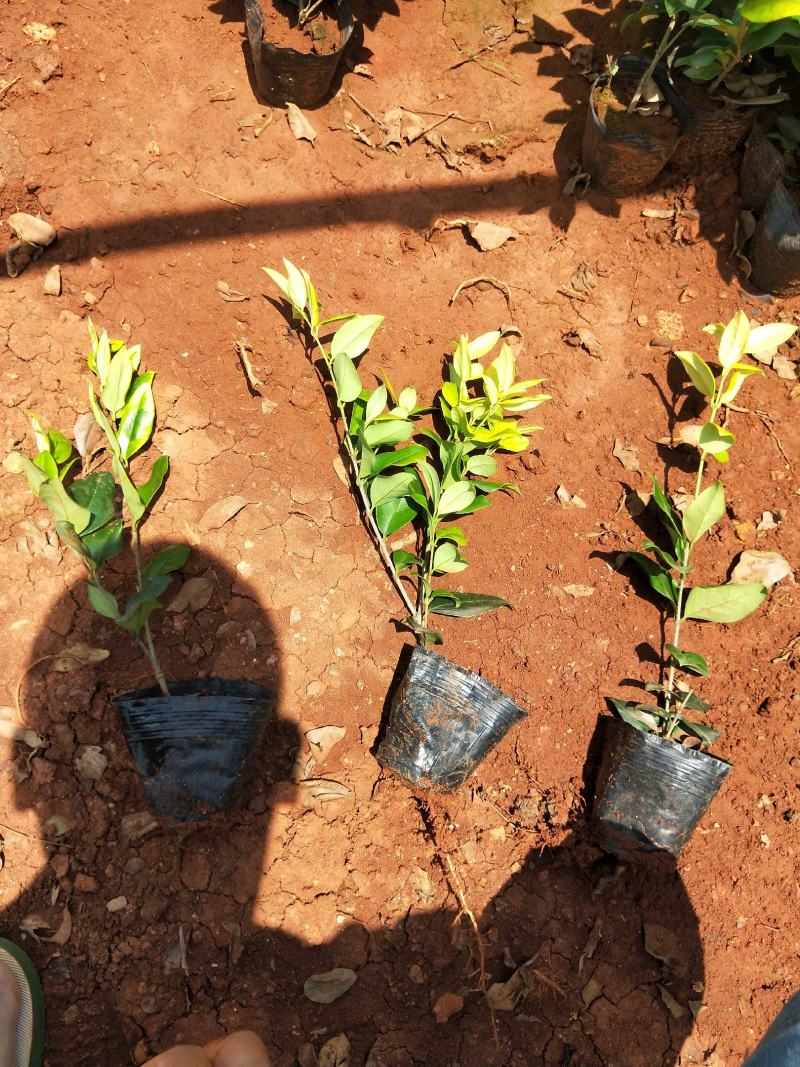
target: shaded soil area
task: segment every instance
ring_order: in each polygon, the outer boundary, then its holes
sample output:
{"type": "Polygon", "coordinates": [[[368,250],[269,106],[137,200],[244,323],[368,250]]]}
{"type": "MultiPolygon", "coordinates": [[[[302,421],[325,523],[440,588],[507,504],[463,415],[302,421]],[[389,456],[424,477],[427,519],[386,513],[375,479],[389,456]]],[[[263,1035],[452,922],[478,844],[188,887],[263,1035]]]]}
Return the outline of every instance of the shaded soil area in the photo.
{"type": "MultiPolygon", "coordinates": [[[[619,865],[592,845],[586,822],[604,696],[656,675],[652,649],[662,640],[660,610],[616,559],[644,536],[623,502],[667,464],[671,492],[691,488],[691,457],[667,446],[673,398],[682,422],[699,415],[670,359],[671,346],[711,351],[700,328],[743,307],[755,320],[800,319],[799,301],[763,303],[739,287],[731,243],[738,206],[735,157],[696,181],[670,174],[656,190],[626,202],[561,194],[578,158],[589,84],[569,61],[572,45],[592,42],[598,54],[614,51],[619,13],[607,8],[474,0],[354,2],[359,28],[331,100],[306,113],[317,138],[296,140],[283,112],[255,99],[246,60],[242,6],[236,2],[154,4],[0,3],[0,218],[25,209],[51,220],[59,239],[33,267],[0,287],[0,372],[4,454],[30,436],[26,410],[67,431],[86,406],[86,318],[143,344],[145,366],[156,371],[157,449],[170,455],[173,474],[146,530],[147,549],[181,538],[196,548],[180,579],[204,578],[205,602],[154,617],[168,677],[234,676],[269,684],[279,697],[241,812],[206,829],[173,829],[149,820],[113,704],[115,695],[149,683],[137,649],[87,607],[80,572],[18,477],[0,468],[2,782],[0,933],[22,943],[41,969],[48,1009],[47,1063],[52,1067],[141,1062],[176,1040],[207,1040],[242,1024],[261,1031],[281,1067],[344,1031],[356,1065],[663,1067],[739,1064],[798,983],[800,772],[796,585],[783,582],[745,625],[691,628],[691,647],[711,660],[712,677],[699,685],[723,734],[713,750],[735,767],[678,864],[619,865]],[[515,609],[470,620],[441,620],[447,657],[484,675],[530,712],[455,797],[424,803],[378,767],[373,755],[407,635],[394,622],[400,609],[333,463],[336,441],[324,394],[261,269],[287,257],[310,272],[326,308],[386,315],[361,369],[432,396],[454,340],[514,323],[524,377],[545,377],[553,399],[535,413],[543,427],[529,453],[502,460],[503,475],[521,487],[469,521],[463,588],[505,596],[515,609]],[[346,733],[313,773],[347,787],[344,798],[316,804],[293,771],[309,730],[328,724],[346,733]],[[517,236],[490,253],[438,221],[467,217],[513,228],[517,236]],[[339,967],[355,971],[355,985],[332,1005],[313,1004],[303,993],[308,977],[339,967]],[[52,657],[79,641],[111,653],[95,667],[61,673],[52,657]],[[480,989],[516,976],[507,1007],[492,1014],[480,989]],[[208,507],[235,495],[247,503],[220,526],[208,507]],[[43,296],[43,273],[60,263],[62,296],[43,296]],[[249,388],[235,344],[244,340],[260,386],[249,388]],[[24,28],[35,21],[56,30],[50,42],[35,42],[24,28]],[[612,454],[616,444],[638,450],[635,471],[612,454]],[[18,722],[38,736],[12,740],[18,722]],[[480,928],[482,957],[465,904],[480,928]]],[[[704,582],[722,581],[743,546],[772,549],[799,563],[797,383],[770,370],[749,385],[728,423],[738,440],[725,476],[729,513],[696,558],[704,582]]]]}

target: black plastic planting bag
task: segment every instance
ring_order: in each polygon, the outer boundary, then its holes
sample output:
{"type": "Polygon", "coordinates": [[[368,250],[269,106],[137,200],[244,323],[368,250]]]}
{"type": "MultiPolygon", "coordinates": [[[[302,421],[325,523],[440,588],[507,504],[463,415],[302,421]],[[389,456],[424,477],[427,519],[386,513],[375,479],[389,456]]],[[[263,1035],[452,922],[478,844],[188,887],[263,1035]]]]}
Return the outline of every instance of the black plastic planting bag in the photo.
{"type": "Polygon", "coordinates": [[[696,107],[681,97],[684,120],[684,132],[672,158],[673,165],[683,171],[700,176],[720,170],[727,170],[732,156],[748,135],[755,118],[755,111],[753,107],[737,109],[729,106],[707,110],[696,107]]]}
{"type": "Polygon", "coordinates": [[[740,192],[744,205],[748,210],[757,214],[762,212],[775,184],[785,176],[786,169],[783,157],[776,147],[766,136],[760,126],[755,124],[746,143],[740,170],[740,192]]]}
{"type": "Polygon", "coordinates": [[[335,0],[340,39],[339,49],[329,54],[302,53],[292,48],[281,47],[264,40],[264,16],[259,0],[245,0],[245,12],[248,38],[259,91],[267,100],[277,103],[294,103],[300,107],[309,107],[323,99],[328,91],[341,58],[353,31],[354,25],[348,0],[335,0]]]}
{"type": "Polygon", "coordinates": [[[748,256],[753,267],[750,282],[762,290],[784,297],[800,295],[800,185],[793,183],[787,178],[774,184],[748,247],[748,256]]]}
{"type": "MultiPolygon", "coordinates": [[[[597,82],[591,92],[582,145],[583,168],[591,175],[592,186],[613,196],[623,196],[635,193],[649,185],[666,166],[677,146],[682,128],[683,104],[672,83],[666,65],[661,62],[653,72],[653,79],[667,102],[671,105],[678,124],[670,131],[659,130],[654,126],[652,133],[639,129],[648,121],[641,115],[630,116],[631,128],[612,131],[598,116],[596,105],[604,83],[597,82]]],[[[640,56],[624,56],[619,59],[612,84],[628,83],[633,90],[651,62],[640,56]]]]}
{"type": "Polygon", "coordinates": [[[416,788],[443,793],[453,792],[515,724],[528,714],[497,688],[473,672],[454,665],[436,653],[415,646],[409,665],[392,702],[387,732],[377,751],[378,761],[416,788]]]}
{"type": "Polygon", "coordinates": [[[256,683],[208,678],[195,681],[171,684],[171,696],[165,698],[157,688],[145,689],[122,695],[117,702],[128,746],[140,772],[146,802],[153,815],[179,823],[203,822],[212,814],[230,811],[239,799],[248,763],[257,749],[263,727],[274,709],[275,695],[256,683]]]}
{"type": "Polygon", "coordinates": [[[639,730],[622,721],[609,719],[605,724],[602,757],[596,785],[593,811],[594,835],[600,846],[619,855],[639,851],[662,851],[677,857],[732,767],[727,762],[702,752],[639,730]]]}

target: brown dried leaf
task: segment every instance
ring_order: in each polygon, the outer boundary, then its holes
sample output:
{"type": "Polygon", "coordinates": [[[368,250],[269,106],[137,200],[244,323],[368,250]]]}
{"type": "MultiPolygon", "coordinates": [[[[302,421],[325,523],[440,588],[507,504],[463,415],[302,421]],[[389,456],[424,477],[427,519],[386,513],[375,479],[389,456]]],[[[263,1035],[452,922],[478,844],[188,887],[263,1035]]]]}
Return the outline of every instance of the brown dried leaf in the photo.
{"type": "Polygon", "coordinates": [[[337,744],[342,740],[346,733],[346,728],[330,725],[309,730],[304,734],[314,755],[319,762],[323,761],[337,744]]]}
{"type": "Polygon", "coordinates": [[[345,799],[351,796],[351,790],[337,781],[319,778],[305,780],[299,783],[299,799],[308,807],[328,801],[345,799]]]}
{"type": "Polygon", "coordinates": [[[772,366],[779,378],[789,381],[794,380],[798,378],[796,367],[793,361],[787,357],[781,354],[775,354],[772,360],[772,366]]]}
{"type": "Polygon", "coordinates": [[[350,1056],[351,1048],[349,1040],[343,1032],[330,1039],[321,1049],[318,1058],[318,1067],[350,1067],[350,1056]]]}
{"type": "Polygon", "coordinates": [[[484,221],[469,223],[467,227],[470,236],[483,252],[497,249],[510,239],[516,239],[519,235],[513,229],[484,221]]]}
{"type": "Polygon", "coordinates": [[[659,985],[659,989],[662,1000],[673,1018],[680,1019],[686,1015],[687,1009],[677,1001],[673,995],[663,985],[659,985]]]}
{"type": "Polygon", "coordinates": [[[59,945],[64,945],[69,941],[72,931],[72,918],[70,914],[68,905],[65,905],[62,916],[62,920],[58,928],[52,937],[43,939],[59,945]]]}
{"type": "Polygon", "coordinates": [[[248,296],[232,288],[228,283],[223,280],[218,280],[216,284],[216,288],[219,296],[226,302],[240,302],[250,300],[248,296]]]}
{"type": "Polygon", "coordinates": [[[598,278],[596,273],[586,262],[582,262],[573,274],[570,280],[570,287],[576,291],[589,294],[598,286],[598,278]]]}
{"type": "Polygon", "coordinates": [[[602,919],[598,918],[594,922],[589,934],[586,944],[579,959],[578,968],[578,972],[580,975],[586,960],[592,959],[599,943],[602,931],[602,919]]]}
{"type": "Polygon", "coordinates": [[[73,428],[73,434],[77,451],[84,459],[88,459],[105,447],[105,438],[101,429],[97,424],[91,412],[87,412],[78,417],[73,428]]]}
{"type": "Polygon", "coordinates": [[[739,559],[732,572],[730,580],[731,584],[742,584],[759,583],[769,587],[787,577],[793,580],[793,572],[787,560],[779,552],[748,549],[741,553],[739,559]]]}
{"type": "Polygon", "coordinates": [[[81,642],[70,646],[57,658],[52,663],[51,669],[61,673],[69,673],[84,667],[93,666],[102,662],[108,658],[110,654],[109,650],[93,647],[81,642]]]}
{"type": "Polygon", "coordinates": [[[66,819],[62,816],[57,814],[50,817],[44,822],[43,827],[44,834],[48,837],[60,838],[69,832],[70,826],[66,819]]]}
{"type": "Polygon", "coordinates": [[[495,983],[490,986],[486,994],[487,1001],[491,1010],[504,1011],[512,1011],[516,1007],[520,1000],[533,986],[528,974],[537,957],[534,956],[519,966],[509,979],[502,983],[495,983]]]}
{"type": "Polygon", "coordinates": [[[592,977],[583,988],[581,992],[581,997],[587,1008],[603,993],[603,988],[597,977],[592,977]]]}
{"type": "Polygon", "coordinates": [[[167,610],[173,612],[182,612],[188,610],[195,612],[207,606],[213,593],[215,583],[211,577],[206,575],[187,579],[171,603],[167,606],[167,610]]]}
{"type": "Polygon", "coordinates": [[[199,520],[198,525],[199,529],[203,531],[219,530],[248,504],[248,500],[240,495],[233,495],[217,502],[209,507],[199,520]]]}
{"type": "Polygon", "coordinates": [[[267,113],[261,112],[256,112],[238,120],[238,125],[239,129],[252,129],[254,138],[258,138],[266,127],[270,125],[273,120],[273,116],[272,112],[267,113]]]}
{"type": "Polygon", "coordinates": [[[330,971],[313,975],[305,982],[303,990],[305,997],[315,1003],[328,1005],[339,999],[354,985],[358,977],[355,971],[347,968],[335,968],[330,971]]]}
{"type": "Polygon", "coordinates": [[[615,438],[612,454],[621,463],[625,470],[635,473],[641,474],[641,468],[637,457],[639,449],[634,446],[625,446],[620,438],[615,438]]]}
{"type": "Polygon", "coordinates": [[[317,132],[304,114],[294,103],[287,103],[287,120],[292,133],[296,139],[307,139],[312,145],[317,136],[317,132]]]}
{"type": "Polygon", "coordinates": [[[657,924],[645,923],[643,929],[645,951],[652,957],[664,963],[670,970],[679,975],[686,974],[687,966],[681,954],[685,951],[681,942],[679,932],[667,928],[657,924]]]}
{"type": "Polygon", "coordinates": [[[99,747],[88,745],[80,756],[75,759],[75,766],[80,776],[93,781],[99,781],[105,772],[108,762],[107,758],[99,747]]]}
{"type": "Polygon", "coordinates": [[[297,1050],[297,1057],[298,1067],[318,1067],[318,1063],[314,1048],[310,1042],[306,1042],[297,1050]]]}
{"type": "Polygon", "coordinates": [[[121,835],[124,846],[138,840],[153,830],[157,828],[159,824],[149,811],[140,811],[123,816],[121,820],[121,835]]]}
{"type": "Polygon", "coordinates": [[[37,934],[38,930],[51,928],[49,922],[40,915],[36,913],[31,913],[23,918],[19,925],[20,929],[34,938],[37,942],[40,940],[37,934]]]}
{"type": "Polygon", "coordinates": [[[343,485],[349,488],[350,482],[344,463],[340,455],[337,455],[334,459],[332,465],[337,477],[343,485]]]}
{"type": "Polygon", "coordinates": [[[439,130],[434,130],[425,134],[425,141],[431,148],[435,152],[440,155],[448,168],[460,171],[464,169],[464,162],[459,155],[446,140],[439,130]]]}

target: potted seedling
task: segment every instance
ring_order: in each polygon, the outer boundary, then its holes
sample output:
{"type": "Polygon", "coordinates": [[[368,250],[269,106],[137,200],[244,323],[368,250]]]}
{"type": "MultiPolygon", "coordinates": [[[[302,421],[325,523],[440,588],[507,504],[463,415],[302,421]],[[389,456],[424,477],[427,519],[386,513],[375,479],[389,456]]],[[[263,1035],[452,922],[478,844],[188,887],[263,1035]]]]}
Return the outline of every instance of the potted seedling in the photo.
{"type": "Polygon", "coordinates": [[[155,678],[155,687],[121,695],[116,699],[128,743],[142,776],[145,795],[153,813],[180,822],[201,822],[212,812],[228,810],[237,799],[247,760],[272,709],[273,695],[257,684],[211,678],[169,684],[158,658],[150,622],[175,573],[185,565],[191,552],[186,544],[170,544],[145,562],[141,540],[141,528],[168,476],[169,458],[162,455],[155,459],[144,481],[138,478],[142,464],[135,459],[150,443],[155,427],[154,372],[140,372],[141,348],[97,333],[90,322],[91,349],[87,362],[94,379],[88,386],[90,412],[75,423],[75,446],[57,429],[44,430],[36,415],[30,416],[38,450],[33,458],[16,453],[34,495],[50,510],[60,540],[77,555],[85,569],[88,599],[94,610],[127,633],[141,650],[155,678]],[[133,588],[122,605],[118,592],[109,587],[108,563],[129,548],[134,566],[133,588]]]}
{"type": "Polygon", "coordinates": [[[645,552],[627,553],[646,576],[652,589],[666,601],[671,618],[671,640],[664,645],[661,680],[644,685],[652,697],[646,702],[609,698],[618,720],[609,723],[597,784],[593,816],[599,841],[612,851],[661,850],[677,856],[731,768],[729,763],[703,750],[717,739],[720,731],[700,719],[710,706],[693,691],[690,676],[708,677],[710,668],[704,657],[686,646],[686,627],[693,620],[732,624],[749,616],[767,596],[767,588],[760,584],[701,585],[693,582],[693,556],[698,545],[725,514],[725,492],[719,478],[704,486],[707,464],[712,460],[724,465],[736,438],[722,423],[719,415],[734,401],[747,378],[762,371],[743,357],[774,349],[794,334],[797,327],[779,322],[751,329],[747,316],[740,310],[727,325],[717,323],[704,329],[719,340],[717,371],[693,351],[676,352],[695,389],[709,402],[709,417],[695,435],[699,458],[692,496],[682,515],[654,476],[652,499],[665,532],[665,542],[644,541],[645,552]]]}
{"type": "Polygon", "coordinates": [[[285,274],[264,268],[291,306],[294,319],[304,331],[310,355],[332,400],[334,415],[361,515],[406,611],[401,623],[414,632],[418,642],[392,706],[388,731],[378,750],[379,760],[418,787],[446,792],[457,788],[477,764],[526,713],[499,690],[474,673],[454,665],[429,649],[444,639],[432,626],[433,616],[472,617],[510,605],[499,596],[453,590],[439,585],[439,579],[462,572],[468,565],[463,552],[468,540],[460,521],[491,504],[493,493],[517,488],[493,477],[499,469],[495,453],[525,451],[535,427],[520,422],[520,417],[549,398],[534,391],[541,380],[517,381],[514,355],[506,343],[488,366],[483,363],[502,339],[499,332],[458,340],[436,406],[441,433],[422,418],[433,410],[418,404],[417,390],[409,386],[396,393],[388,378],[371,391],[363,386],[357,364],[383,319],[377,315],[342,315],[321,319],[316,292],[307,272],[284,260],[285,274]],[[413,548],[390,548],[388,538],[411,527],[413,548]]]}

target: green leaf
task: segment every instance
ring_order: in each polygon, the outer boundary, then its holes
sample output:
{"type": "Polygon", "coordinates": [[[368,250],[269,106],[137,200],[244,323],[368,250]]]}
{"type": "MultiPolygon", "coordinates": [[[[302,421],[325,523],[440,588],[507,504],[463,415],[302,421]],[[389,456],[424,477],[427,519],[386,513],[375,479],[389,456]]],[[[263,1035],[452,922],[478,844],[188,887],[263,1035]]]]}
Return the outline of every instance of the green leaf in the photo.
{"type": "Polygon", "coordinates": [[[383,316],[374,314],[367,315],[356,315],[349,319],[337,330],[332,339],[330,349],[331,354],[334,358],[341,354],[347,354],[351,360],[356,359],[366,351],[374,334],[383,321],[383,316]]]}
{"type": "Polygon", "coordinates": [[[740,308],[725,327],[719,343],[718,357],[721,364],[726,369],[741,360],[747,349],[750,332],[749,318],[740,308]]]}
{"type": "Polygon", "coordinates": [[[127,460],[137,453],[149,440],[152,434],[155,420],[155,407],[152,388],[154,372],[147,372],[134,380],[125,404],[120,413],[117,434],[121,453],[127,460]]]}
{"type": "Polygon", "coordinates": [[[318,298],[309,274],[306,270],[300,270],[305,281],[306,287],[307,307],[312,328],[316,330],[319,325],[320,319],[318,298]]]}
{"type": "Polygon", "coordinates": [[[133,369],[131,357],[129,351],[123,347],[114,354],[109,365],[108,372],[101,389],[101,399],[105,408],[111,415],[116,416],[124,406],[133,377],[133,369]]]}
{"type": "Polygon", "coordinates": [[[74,528],[76,533],[80,535],[88,526],[92,517],[90,511],[72,499],[61,482],[56,478],[51,478],[44,481],[40,486],[39,497],[51,512],[56,522],[67,522],[74,528]]]}
{"type": "Polygon", "coordinates": [[[114,501],[116,486],[113,476],[108,472],[97,472],[89,475],[85,478],[74,480],[70,488],[70,494],[76,502],[88,510],[91,514],[91,521],[83,532],[88,535],[108,523],[114,516],[114,501]]]}
{"type": "Polygon", "coordinates": [[[188,560],[191,554],[191,546],[184,544],[172,544],[160,550],[157,554],[142,570],[142,584],[146,585],[153,578],[170,574],[182,568],[188,560]]]}
{"type": "Polygon", "coordinates": [[[121,617],[116,620],[121,627],[131,632],[138,632],[144,625],[153,611],[157,610],[160,606],[159,598],[169,585],[171,580],[170,575],[155,575],[142,584],[142,588],[132,595],[126,603],[125,611],[121,617]]]}
{"type": "Polygon", "coordinates": [[[154,463],[148,481],[138,488],[138,494],[142,504],[145,509],[149,506],[155,496],[160,489],[167,475],[169,468],[169,460],[168,456],[160,456],[154,463]]]}
{"type": "Polygon", "coordinates": [[[438,541],[451,541],[458,545],[463,546],[467,545],[467,538],[463,530],[457,526],[439,527],[435,532],[435,536],[438,541]]]}
{"type": "Polygon", "coordinates": [[[417,511],[406,498],[396,498],[385,501],[377,506],[375,510],[375,518],[381,533],[385,536],[389,536],[399,530],[417,517],[417,511]]]}
{"type": "Polygon", "coordinates": [[[491,501],[488,496],[482,495],[478,495],[472,503],[467,507],[461,510],[460,515],[465,516],[470,515],[486,507],[491,506],[491,501]]]}
{"type": "Polygon", "coordinates": [[[465,472],[478,476],[491,478],[496,472],[498,468],[498,464],[494,457],[489,454],[475,454],[468,457],[465,466],[465,472]]]}
{"type": "Polygon", "coordinates": [[[119,455],[119,446],[115,430],[99,404],[97,397],[90,383],[89,385],[89,401],[93,416],[95,420],[105,434],[113,454],[119,455]]]}
{"type": "Polygon", "coordinates": [[[721,519],[725,511],[725,493],[721,482],[717,481],[700,493],[691,503],[686,510],[683,517],[683,526],[685,534],[690,540],[694,544],[721,519]]]}
{"type": "Polygon", "coordinates": [[[105,617],[116,621],[119,617],[119,608],[116,598],[109,592],[100,586],[89,582],[87,591],[89,600],[93,608],[101,615],[105,617]]]}
{"type": "Polygon", "coordinates": [[[437,512],[441,494],[441,483],[437,471],[429,461],[425,460],[418,464],[418,469],[421,479],[424,484],[433,506],[432,510],[437,512]]]}
{"type": "Polygon", "coordinates": [[[412,422],[391,418],[379,419],[372,423],[364,429],[363,434],[364,441],[371,447],[386,446],[398,444],[408,439],[413,430],[412,422]]]}
{"type": "Polygon", "coordinates": [[[735,443],[735,437],[730,431],[712,422],[702,425],[698,438],[698,445],[702,451],[712,455],[721,463],[727,462],[730,447],[735,443]]]}
{"type": "Polygon", "coordinates": [[[749,338],[745,350],[747,354],[756,355],[773,351],[792,337],[799,328],[795,325],[777,322],[755,327],[750,330],[749,338]]]}
{"type": "Polygon", "coordinates": [[[48,476],[28,457],[19,452],[13,452],[26,476],[31,490],[36,497],[39,497],[42,484],[46,481],[48,476]]]}
{"type": "Polygon", "coordinates": [[[82,543],[85,551],[98,569],[108,560],[121,552],[123,547],[124,522],[120,519],[116,519],[82,537],[82,543]]]}
{"type": "Polygon", "coordinates": [[[287,300],[291,300],[289,293],[289,288],[287,279],[275,269],[267,267],[262,267],[262,269],[270,278],[287,300]]]}
{"type": "MultiPolygon", "coordinates": [[[[90,368],[96,373],[102,389],[105,382],[108,372],[111,356],[110,346],[108,336],[104,329],[95,344],[94,338],[93,339],[93,348],[88,361],[90,368]]],[[[93,334],[93,327],[90,323],[90,338],[93,334]]]]}
{"type": "Polygon", "coordinates": [[[467,352],[471,361],[479,361],[489,354],[500,339],[501,335],[500,331],[491,331],[479,336],[467,344],[467,352]]]}
{"type": "Polygon", "coordinates": [[[292,263],[284,257],[283,262],[286,271],[287,287],[287,294],[290,301],[294,307],[301,311],[304,311],[307,303],[307,290],[305,278],[300,270],[292,263]]]}
{"type": "Polygon", "coordinates": [[[57,521],[55,525],[57,534],[64,544],[74,552],[89,566],[91,562],[91,558],[88,551],[83,542],[82,538],[77,535],[73,527],[70,523],[62,521],[57,521]]]}
{"type": "Polygon", "coordinates": [[[424,459],[428,454],[427,448],[420,445],[410,445],[404,448],[393,451],[387,451],[376,455],[371,467],[371,474],[376,475],[391,467],[400,467],[415,464],[424,459]]]}
{"type": "Polygon", "coordinates": [[[435,614],[458,617],[474,617],[504,607],[511,608],[511,604],[502,598],[486,594],[470,593],[457,593],[436,589],[429,605],[429,611],[435,614]]]}
{"type": "Polygon", "coordinates": [[[607,701],[620,717],[624,721],[644,733],[660,733],[660,717],[647,710],[635,702],[608,697],[607,701]]]}
{"type": "Polygon", "coordinates": [[[71,456],[73,451],[73,447],[70,441],[59,431],[55,429],[50,429],[47,434],[47,439],[50,452],[56,462],[59,466],[65,463],[71,456]]]}
{"type": "Polygon", "coordinates": [[[696,389],[705,397],[713,397],[716,384],[714,375],[710,367],[697,353],[690,351],[676,351],[675,355],[680,360],[696,389]]]}
{"type": "Polygon", "coordinates": [[[708,725],[681,718],[677,722],[686,732],[691,734],[699,739],[703,745],[711,745],[720,735],[720,731],[708,725]]]}
{"type": "Polygon", "coordinates": [[[403,620],[405,625],[417,635],[421,639],[423,647],[428,647],[432,645],[441,645],[444,643],[442,635],[438,632],[427,627],[422,626],[415,621],[412,617],[408,617],[403,620]]]}
{"type": "Polygon", "coordinates": [[[50,443],[38,417],[32,412],[26,412],[33,430],[38,452],[50,453],[50,443]]]}
{"type": "Polygon", "coordinates": [[[445,540],[438,544],[433,555],[433,568],[435,573],[456,573],[466,568],[467,564],[461,555],[455,543],[445,540]]]}
{"type": "Polygon", "coordinates": [[[675,662],[678,667],[700,676],[707,677],[709,673],[708,665],[704,657],[697,653],[682,651],[672,644],[668,643],[665,646],[671,657],[675,662]]]}
{"type": "Polygon", "coordinates": [[[438,513],[442,515],[458,514],[471,505],[476,498],[476,490],[468,481],[459,481],[452,484],[442,491],[438,507],[438,513]]]}
{"type": "Polygon", "coordinates": [[[365,424],[369,424],[383,412],[387,401],[387,390],[385,385],[379,385],[369,397],[367,401],[365,416],[365,424]]]}
{"type": "Polygon", "coordinates": [[[800,0],[745,0],[740,9],[742,17],[753,23],[765,23],[784,18],[795,18],[800,17],[800,0]]]}
{"type": "Polygon", "coordinates": [[[674,545],[678,544],[683,537],[680,517],[654,476],[652,476],[653,494],[652,498],[662,515],[662,522],[667,530],[674,545]]]}
{"type": "Polygon", "coordinates": [[[55,460],[49,451],[40,451],[33,460],[34,465],[40,470],[47,479],[59,479],[59,474],[58,467],[55,460]]]}
{"type": "Polygon", "coordinates": [[[115,455],[112,459],[112,468],[121,488],[124,500],[127,506],[134,529],[138,526],[145,513],[146,508],[121,461],[115,455]]]}
{"type": "Polygon", "coordinates": [[[380,475],[372,479],[369,488],[370,501],[373,508],[386,501],[405,496],[414,488],[418,487],[418,479],[415,471],[402,471],[389,475],[380,475]]]}
{"type": "Polygon", "coordinates": [[[350,356],[344,352],[340,352],[334,357],[332,368],[339,398],[344,403],[352,402],[361,394],[362,386],[358,372],[350,356]]]}
{"type": "Polygon", "coordinates": [[[684,617],[721,623],[731,623],[736,622],[748,616],[761,604],[768,594],[768,589],[762,584],[727,584],[709,587],[699,586],[691,588],[685,604],[684,617]]]}
{"type": "Polygon", "coordinates": [[[677,689],[671,692],[666,686],[660,683],[649,682],[645,684],[646,691],[664,694],[666,703],[671,703],[689,710],[704,712],[708,710],[710,705],[692,692],[684,692],[677,689]]]}
{"type": "Polygon", "coordinates": [[[624,554],[633,561],[647,576],[650,586],[658,593],[665,598],[674,606],[677,601],[677,591],[674,581],[669,573],[659,564],[644,554],[636,551],[630,551],[624,554]]]}
{"type": "Polygon", "coordinates": [[[421,564],[421,560],[414,554],[403,549],[399,549],[392,552],[391,556],[393,564],[398,572],[408,569],[413,569],[421,564]]]}

